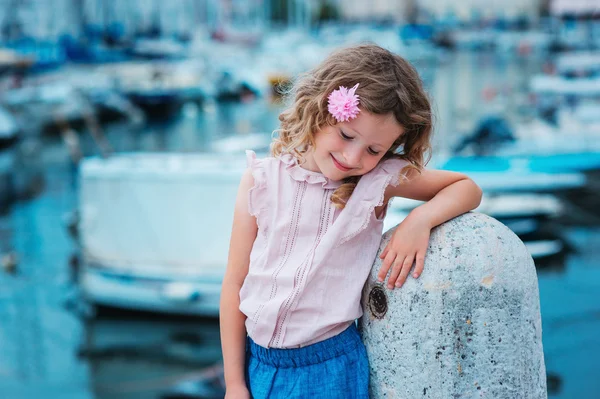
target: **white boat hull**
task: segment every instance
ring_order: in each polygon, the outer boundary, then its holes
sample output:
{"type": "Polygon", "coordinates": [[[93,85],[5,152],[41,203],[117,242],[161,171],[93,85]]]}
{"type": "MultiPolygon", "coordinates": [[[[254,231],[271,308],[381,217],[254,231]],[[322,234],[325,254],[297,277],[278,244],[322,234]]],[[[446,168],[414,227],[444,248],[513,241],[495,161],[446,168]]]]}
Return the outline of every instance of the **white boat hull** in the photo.
{"type": "MultiPolygon", "coordinates": [[[[486,193],[483,197],[480,205],[475,211],[483,213],[495,218],[504,220],[511,219],[536,218],[550,218],[558,216],[563,212],[563,207],[562,201],[550,194],[519,194],[489,195],[486,193]]],[[[424,202],[413,200],[402,198],[394,198],[390,205],[390,211],[403,212],[407,213],[424,202]]]]}
{"type": "Polygon", "coordinates": [[[80,180],[79,233],[83,263],[79,278],[83,296],[92,303],[122,308],[181,314],[206,315],[217,315],[221,282],[226,268],[235,200],[240,179],[245,167],[245,155],[147,154],[119,154],[108,159],[86,159],[81,166],[80,180]]]}
{"type": "Polygon", "coordinates": [[[205,279],[196,277],[190,280],[174,277],[167,277],[151,279],[142,274],[125,273],[121,271],[99,268],[85,264],[80,277],[80,282],[83,295],[86,300],[94,304],[132,310],[177,314],[182,315],[207,316],[218,317],[221,285],[221,279],[205,279]]]}

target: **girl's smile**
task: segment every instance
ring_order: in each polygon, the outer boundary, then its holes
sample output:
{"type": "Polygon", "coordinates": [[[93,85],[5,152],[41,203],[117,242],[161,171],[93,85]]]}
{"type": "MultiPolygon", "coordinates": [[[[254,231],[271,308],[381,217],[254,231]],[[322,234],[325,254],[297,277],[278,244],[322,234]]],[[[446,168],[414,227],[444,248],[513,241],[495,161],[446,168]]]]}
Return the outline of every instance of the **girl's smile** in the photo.
{"type": "Polygon", "coordinates": [[[335,166],[339,169],[344,172],[347,172],[351,170],[352,168],[344,165],[338,161],[336,159],[333,155],[332,153],[331,155],[332,159],[335,166]]]}

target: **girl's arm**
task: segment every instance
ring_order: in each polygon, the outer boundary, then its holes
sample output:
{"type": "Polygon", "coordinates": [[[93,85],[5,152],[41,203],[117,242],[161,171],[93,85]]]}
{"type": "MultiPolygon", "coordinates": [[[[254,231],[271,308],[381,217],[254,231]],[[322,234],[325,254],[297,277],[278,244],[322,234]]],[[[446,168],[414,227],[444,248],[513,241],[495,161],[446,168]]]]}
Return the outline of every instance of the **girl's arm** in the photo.
{"type": "Polygon", "coordinates": [[[468,177],[461,173],[438,170],[424,170],[420,173],[412,170],[408,173],[407,180],[403,180],[398,186],[388,186],[385,194],[386,200],[393,197],[403,197],[427,202],[416,208],[412,212],[418,212],[429,221],[430,229],[455,217],[478,207],[482,197],[482,191],[479,186],[468,177]]]}
{"type": "Polygon", "coordinates": [[[242,176],[236,200],[233,223],[227,267],[222,285],[220,304],[220,330],[227,397],[250,397],[247,393],[244,373],[245,361],[245,342],[246,338],[245,321],[246,317],[239,309],[240,300],[239,293],[249,268],[250,253],[258,230],[256,220],[248,211],[248,192],[255,182],[249,169],[242,176]]]}
{"type": "Polygon", "coordinates": [[[384,261],[378,275],[379,280],[383,282],[391,266],[392,269],[388,281],[388,288],[401,287],[405,281],[414,262],[415,266],[413,277],[417,278],[422,272],[431,229],[453,218],[476,208],[481,203],[482,189],[464,174],[453,172],[437,170],[424,170],[420,173],[413,171],[408,172],[407,180],[402,181],[398,186],[388,186],[385,193],[384,204],[392,197],[403,197],[427,202],[414,209],[397,228],[388,244],[380,256],[384,261]]]}

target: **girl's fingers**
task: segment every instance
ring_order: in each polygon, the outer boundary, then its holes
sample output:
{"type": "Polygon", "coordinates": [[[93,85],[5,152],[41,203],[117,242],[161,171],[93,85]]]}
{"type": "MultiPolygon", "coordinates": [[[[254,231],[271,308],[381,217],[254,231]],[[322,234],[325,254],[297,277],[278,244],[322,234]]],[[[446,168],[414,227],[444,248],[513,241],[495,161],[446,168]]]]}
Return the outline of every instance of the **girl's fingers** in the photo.
{"type": "Polygon", "coordinates": [[[405,256],[397,256],[394,261],[390,275],[388,279],[388,286],[389,290],[394,288],[394,284],[398,277],[402,269],[402,266],[405,256]]]}
{"type": "Polygon", "coordinates": [[[404,283],[412,267],[414,259],[414,255],[408,255],[404,260],[401,266],[401,271],[396,281],[395,282],[396,287],[401,287],[404,283]]]}
{"type": "Polygon", "coordinates": [[[384,250],[382,252],[379,257],[381,258],[379,259],[384,259],[386,256],[388,252],[389,245],[387,246],[386,246],[384,250]]]}
{"type": "Polygon", "coordinates": [[[393,252],[388,252],[382,264],[380,271],[379,271],[377,276],[379,282],[383,282],[384,281],[390,267],[395,258],[395,253],[393,252]]]}
{"type": "Polygon", "coordinates": [[[421,274],[424,268],[424,256],[422,253],[418,253],[416,259],[416,264],[415,269],[413,275],[414,278],[418,278],[421,274]]]}

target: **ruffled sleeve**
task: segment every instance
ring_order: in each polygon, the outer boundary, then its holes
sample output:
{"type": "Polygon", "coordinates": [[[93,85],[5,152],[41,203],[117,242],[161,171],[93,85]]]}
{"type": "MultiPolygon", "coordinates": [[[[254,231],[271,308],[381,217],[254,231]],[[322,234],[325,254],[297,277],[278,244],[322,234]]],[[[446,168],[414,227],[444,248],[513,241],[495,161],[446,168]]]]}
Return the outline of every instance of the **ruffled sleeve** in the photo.
{"type": "Polygon", "coordinates": [[[403,168],[409,164],[407,161],[398,159],[390,159],[380,163],[377,167],[367,174],[361,177],[346,206],[348,208],[351,219],[348,224],[346,233],[341,239],[340,244],[350,240],[363,231],[369,224],[372,219],[376,207],[383,205],[385,192],[386,188],[390,185],[397,186],[402,180],[406,178],[402,172],[403,168]]]}
{"type": "Polygon", "coordinates": [[[261,214],[268,206],[267,201],[268,197],[267,192],[267,181],[265,165],[265,159],[256,159],[256,152],[249,150],[246,151],[247,167],[251,170],[254,181],[254,186],[248,191],[248,209],[250,214],[256,217],[258,224],[260,230],[262,219],[261,214]]]}

